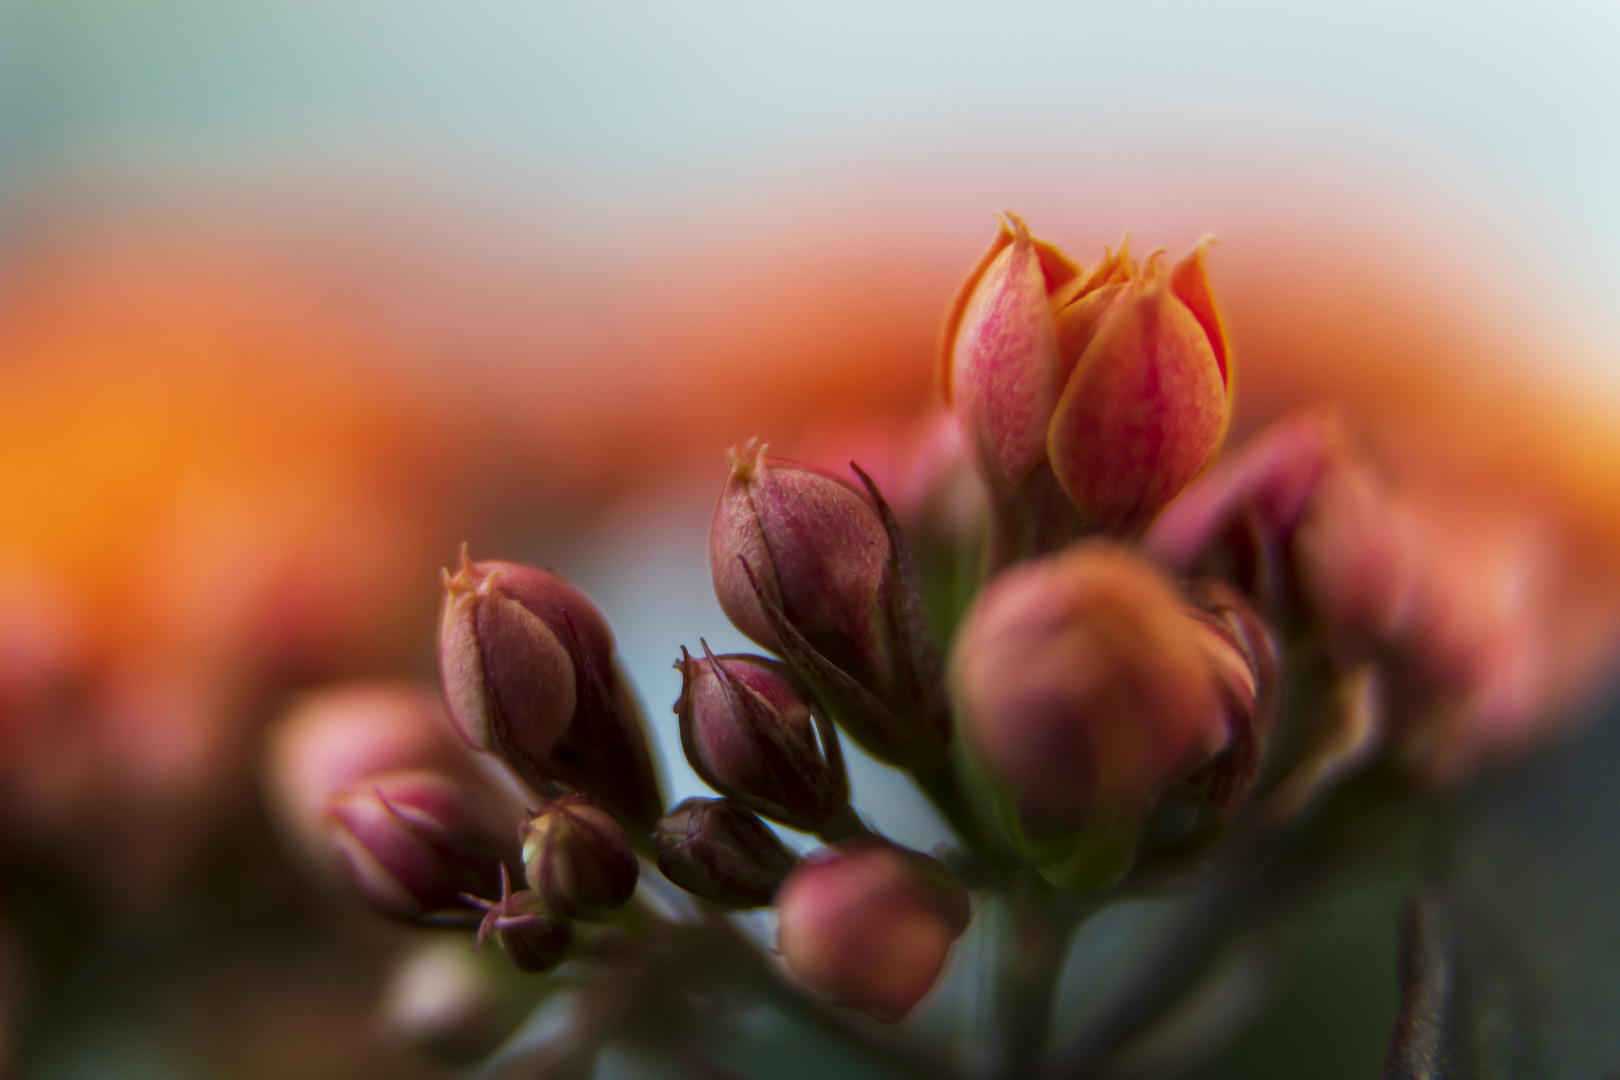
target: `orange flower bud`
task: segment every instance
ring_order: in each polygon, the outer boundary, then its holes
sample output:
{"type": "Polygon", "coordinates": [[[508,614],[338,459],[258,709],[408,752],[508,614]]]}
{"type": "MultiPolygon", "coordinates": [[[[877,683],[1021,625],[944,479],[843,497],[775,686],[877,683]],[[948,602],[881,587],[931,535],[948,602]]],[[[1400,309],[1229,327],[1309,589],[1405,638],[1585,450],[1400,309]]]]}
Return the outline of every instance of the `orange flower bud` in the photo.
{"type": "Polygon", "coordinates": [[[683,688],[676,705],[683,747],[694,770],[710,786],[756,812],[794,828],[818,833],[847,802],[849,792],[836,734],[829,725],[818,726],[826,748],[824,752],[809,704],[783,664],[765,658],[745,655],[713,656],[704,642],[705,659],[695,661],[685,649],[675,667],[683,673],[683,688]]]}
{"type": "Polygon", "coordinates": [[[333,797],[327,808],[328,835],[345,858],[351,878],[364,898],[384,912],[404,919],[417,919],[433,912],[460,908],[462,892],[491,890],[495,885],[501,865],[516,855],[509,824],[482,815],[475,793],[444,775],[422,770],[374,776],[353,791],[333,797]]]}
{"type": "Polygon", "coordinates": [[[633,895],[640,868],[623,827],[590,795],[576,791],[552,800],[522,828],[525,876],[541,910],[556,918],[590,918],[621,906],[633,895]]]}
{"type": "Polygon", "coordinates": [[[952,944],[966,928],[971,914],[966,890],[938,860],[876,842],[803,860],[778,892],[779,948],[790,969],[806,984],[828,995],[835,1003],[859,1010],[886,1024],[900,1021],[930,991],[944,968],[952,944]]]}
{"type": "Polygon", "coordinates": [[[1005,786],[1025,828],[1041,832],[1068,830],[1098,810],[1128,813],[1208,759],[1226,743],[1227,733],[1214,693],[1209,663],[1172,584],[1149,564],[1125,550],[1104,544],[1089,544],[1011,569],[990,582],[971,609],[954,646],[951,672],[958,713],[969,742],[990,775],[1005,786]]]}
{"type": "Polygon", "coordinates": [[[453,576],[445,572],[446,596],[440,631],[441,674],[453,722],[469,746],[499,755],[530,787],[543,792],[552,780],[593,793],[633,825],[650,827],[662,811],[662,802],[638,704],[618,665],[613,637],[604,617],[586,596],[556,573],[505,562],[472,562],[463,547],[461,569],[453,576]]]}
{"type": "Polygon", "coordinates": [[[1056,547],[1077,533],[1131,535],[1141,530],[1207,463],[1221,444],[1231,409],[1229,355],[1222,322],[1204,271],[1205,244],[1168,270],[1155,253],[1140,267],[1124,245],[1084,272],[1050,245],[1032,238],[1022,220],[1009,212],[988,252],[962,286],[944,325],[941,363],[945,389],[973,443],[995,505],[999,564],[1056,547]]]}
{"type": "Polygon", "coordinates": [[[779,887],[798,859],[757,817],[730,799],[688,798],[660,821],[655,832],[659,870],[673,883],[698,896],[730,907],[756,907],[770,904],[779,887]]]}

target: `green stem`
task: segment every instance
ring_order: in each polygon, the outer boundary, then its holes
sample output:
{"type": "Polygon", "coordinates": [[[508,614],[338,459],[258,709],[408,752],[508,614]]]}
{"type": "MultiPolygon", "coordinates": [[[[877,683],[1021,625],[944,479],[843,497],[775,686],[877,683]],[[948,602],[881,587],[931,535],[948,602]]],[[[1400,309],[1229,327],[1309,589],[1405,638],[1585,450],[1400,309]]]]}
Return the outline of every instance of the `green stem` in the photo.
{"type": "Polygon", "coordinates": [[[847,803],[834,814],[817,834],[820,839],[829,844],[834,844],[855,840],[883,839],[880,835],[865,824],[854,809],[847,803]]]}
{"type": "Polygon", "coordinates": [[[1073,934],[1096,905],[1078,897],[1053,893],[1024,873],[1004,895],[1009,921],[997,956],[997,1049],[1001,1064],[999,1076],[1007,1080],[1025,1080],[1033,1075],[1049,1041],[1057,987],[1073,934]]]}
{"type": "Polygon", "coordinates": [[[1016,857],[985,828],[974,809],[948,757],[942,756],[935,760],[912,767],[909,772],[917,786],[935,807],[962,842],[982,857],[999,865],[1016,865],[1016,857]]]}

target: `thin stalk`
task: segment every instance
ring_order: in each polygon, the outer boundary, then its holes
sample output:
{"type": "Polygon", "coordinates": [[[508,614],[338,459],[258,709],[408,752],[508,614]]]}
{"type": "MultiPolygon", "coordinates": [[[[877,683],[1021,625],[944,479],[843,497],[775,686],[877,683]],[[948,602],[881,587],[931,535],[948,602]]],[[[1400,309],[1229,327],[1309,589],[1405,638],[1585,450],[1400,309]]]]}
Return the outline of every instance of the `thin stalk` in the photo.
{"type": "Polygon", "coordinates": [[[909,769],[913,780],[961,840],[977,854],[998,865],[1016,865],[1016,859],[984,826],[975,811],[948,757],[942,757],[909,769]]]}
{"type": "Polygon", "coordinates": [[[1056,990],[1074,933],[1097,904],[1082,898],[1054,893],[1023,873],[1004,895],[1009,919],[998,955],[996,993],[999,1076],[1005,1080],[1025,1080],[1033,1075],[1050,1039],[1056,990]]]}

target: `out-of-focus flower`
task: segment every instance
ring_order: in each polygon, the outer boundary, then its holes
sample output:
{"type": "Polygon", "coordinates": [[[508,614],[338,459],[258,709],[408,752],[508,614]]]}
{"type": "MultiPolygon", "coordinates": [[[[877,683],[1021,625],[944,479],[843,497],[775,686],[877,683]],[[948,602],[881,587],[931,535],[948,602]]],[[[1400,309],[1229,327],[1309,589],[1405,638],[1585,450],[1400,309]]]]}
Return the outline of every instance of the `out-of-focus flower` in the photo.
{"type": "Polygon", "coordinates": [[[991,776],[1008,790],[1024,827],[1036,833],[1073,828],[1097,811],[1128,813],[1208,759],[1225,745],[1229,734],[1212,685],[1209,660],[1173,586],[1153,566],[1121,548],[1094,542],[1008,570],[989,583],[968,616],[955,644],[951,666],[954,696],[968,741],[991,776]]]}
{"type": "Polygon", "coordinates": [[[815,721],[809,704],[783,664],[765,658],[738,654],[715,657],[704,642],[705,659],[693,659],[685,649],[676,665],[683,675],[683,688],[676,705],[683,747],[693,768],[711,787],[756,812],[794,828],[817,833],[848,801],[849,791],[835,731],[815,721]]]}
{"type": "Polygon", "coordinates": [[[717,598],[730,620],[751,639],[783,656],[851,736],[875,757],[901,766],[940,756],[949,736],[935,654],[913,565],[891,515],[886,519],[874,491],[864,495],[845,482],[817,469],[766,457],[764,448],[751,445],[746,453],[731,452],[731,468],[711,529],[710,556],[717,598]]]}
{"type": "Polygon", "coordinates": [[[996,510],[995,564],[1053,549],[1078,533],[1135,534],[1209,462],[1221,443],[1231,411],[1229,355],[1222,323],[1204,269],[1205,244],[1168,270],[1155,253],[1140,267],[1124,245],[1084,271],[1053,247],[1032,238],[1022,220],[1008,213],[994,242],[961,287],[945,323],[941,360],[945,389],[973,443],[996,510]]]}
{"type": "Polygon", "coordinates": [[[433,913],[462,908],[461,894],[494,892],[502,863],[516,860],[517,850],[506,822],[491,818],[475,793],[447,776],[424,771],[405,771],[370,777],[354,790],[331,799],[326,810],[330,839],[345,859],[352,880],[366,900],[387,914],[414,920],[433,913]]]}
{"type": "Polygon", "coordinates": [[[286,833],[305,855],[321,861],[331,852],[326,840],[326,809],[332,797],[361,788],[367,778],[394,772],[428,770],[456,777],[493,804],[490,813],[514,824],[522,819],[525,797],[519,785],[492,760],[470,752],[453,733],[439,693],[406,681],[364,680],[332,685],[304,695],[269,732],[266,745],[264,779],[271,809],[281,821],[286,833]]]}
{"type": "Polygon", "coordinates": [[[1227,735],[1226,749],[1188,779],[1191,788],[1210,804],[1224,811],[1240,806],[1255,784],[1282,683],[1279,652],[1272,633],[1255,610],[1233,589],[1219,581],[1199,580],[1188,583],[1190,629],[1212,672],[1216,697],[1227,735]]]}
{"type": "Polygon", "coordinates": [[[664,808],[638,702],[616,659],[613,636],[603,616],[587,597],[557,574],[511,563],[471,561],[463,548],[461,566],[455,576],[445,572],[446,596],[440,631],[441,674],[456,730],[476,749],[495,753],[537,792],[556,781],[590,792],[636,827],[650,828],[664,808]]]}
{"type": "Polygon", "coordinates": [[[734,907],[768,906],[798,859],[755,815],[729,799],[688,798],[658,823],[655,835],[658,867],[665,877],[687,891],[718,904],[734,907]]]}
{"type": "Polygon", "coordinates": [[[625,904],[634,892],[640,868],[623,826],[599,803],[587,793],[573,792],[549,801],[522,829],[522,853],[525,877],[541,911],[556,918],[592,918],[625,904]]]}
{"type": "Polygon", "coordinates": [[[379,1019],[385,1037],[414,1051],[448,1064],[468,1064],[490,1053],[513,1032],[531,1005],[531,996],[503,959],[468,951],[462,938],[434,938],[409,951],[391,976],[379,1006],[379,1019]]]}
{"type": "Polygon", "coordinates": [[[828,995],[835,1003],[859,1010],[887,1024],[902,1020],[930,990],[943,970],[951,946],[967,926],[971,912],[966,891],[942,864],[931,858],[876,842],[805,858],[780,889],[777,900],[780,923],[779,948],[790,969],[808,985],[828,995]]]}

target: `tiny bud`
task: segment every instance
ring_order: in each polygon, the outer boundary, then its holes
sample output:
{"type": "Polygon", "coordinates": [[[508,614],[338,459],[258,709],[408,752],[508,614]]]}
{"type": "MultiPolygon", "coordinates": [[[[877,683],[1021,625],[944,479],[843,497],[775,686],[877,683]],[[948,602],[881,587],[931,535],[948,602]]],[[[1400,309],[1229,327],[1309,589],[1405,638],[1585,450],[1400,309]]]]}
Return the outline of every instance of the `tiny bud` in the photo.
{"type": "Polygon", "coordinates": [[[760,814],[794,828],[817,833],[848,800],[848,788],[834,731],[813,721],[811,707],[783,664],[765,658],[738,654],[715,657],[703,642],[705,659],[693,659],[684,647],[675,667],[683,673],[683,688],[676,705],[683,747],[693,768],[710,786],[760,814]],[[818,729],[826,741],[827,754],[818,742],[818,729]]]}
{"type": "Polygon", "coordinates": [[[479,949],[491,934],[495,934],[513,962],[521,971],[538,974],[551,970],[565,958],[574,936],[573,925],[568,921],[546,917],[538,897],[530,889],[512,893],[509,876],[504,865],[500,869],[500,897],[493,902],[470,894],[462,894],[468,904],[486,912],[478,928],[474,949],[479,949]]]}
{"type": "Polygon", "coordinates": [[[434,936],[412,948],[392,975],[379,1003],[379,1021],[388,1040],[443,1064],[468,1065],[491,1053],[516,1030],[532,1004],[532,993],[501,959],[471,954],[460,938],[434,936]]]}
{"type": "Polygon", "coordinates": [[[1039,831],[1071,829],[1099,810],[1128,813],[1211,757],[1228,738],[1213,695],[1209,669],[1173,585],[1149,564],[1123,549],[1099,543],[1078,546],[1060,554],[1016,567],[991,580],[970,611],[954,646],[951,672],[959,714],[971,745],[989,774],[1007,788],[1025,827],[1039,831]]]}
{"type": "Polygon", "coordinates": [[[421,770],[371,777],[353,791],[331,798],[327,810],[328,834],[345,859],[351,878],[365,899],[389,915],[414,920],[434,912],[461,908],[460,893],[489,891],[496,883],[499,867],[515,855],[515,844],[502,838],[508,831],[493,821],[481,820],[473,794],[447,776],[421,770]]]}
{"type": "Polygon", "coordinates": [[[1196,581],[1188,587],[1193,602],[1187,614],[1197,646],[1208,662],[1214,682],[1216,706],[1228,740],[1224,750],[1189,779],[1189,786],[1210,804],[1222,810],[1232,810],[1246,799],[1256,781],[1280,687],[1280,660],[1274,638],[1255,610],[1230,587],[1216,581],[1196,581]]]}
{"type": "Polygon", "coordinates": [[[941,862],[883,844],[869,844],[804,859],[779,890],[777,905],[780,921],[779,948],[789,968],[806,984],[828,995],[835,1003],[859,1010],[884,1023],[902,1020],[939,980],[952,944],[966,928],[971,914],[966,890],[941,862]]]}
{"type": "Polygon", "coordinates": [[[755,815],[728,799],[688,798],[658,823],[655,833],[659,868],[666,878],[687,891],[718,904],[743,908],[769,905],[798,858],[755,815]]]}
{"type": "Polygon", "coordinates": [[[598,801],[584,793],[570,793],[550,801],[522,829],[522,853],[526,879],[541,910],[555,918],[590,918],[624,905],[634,892],[640,868],[623,827],[598,801]]]}
{"type": "Polygon", "coordinates": [[[613,637],[603,616],[589,599],[556,573],[505,562],[472,562],[463,547],[461,568],[453,577],[446,572],[446,597],[440,632],[441,674],[453,721],[469,746],[498,755],[532,788],[543,792],[552,780],[592,792],[632,823],[651,825],[663,806],[638,706],[618,666],[613,637]]]}
{"type": "Polygon", "coordinates": [[[962,286],[944,325],[941,360],[947,394],[973,444],[995,508],[997,565],[1053,549],[1080,532],[1134,535],[1205,466],[1220,445],[1230,413],[1229,355],[1222,322],[1205,274],[1202,246],[1168,270],[1155,253],[1140,267],[1124,245],[1084,271],[1051,245],[1033,238],[1022,220],[1009,212],[989,250],[962,286]]]}

